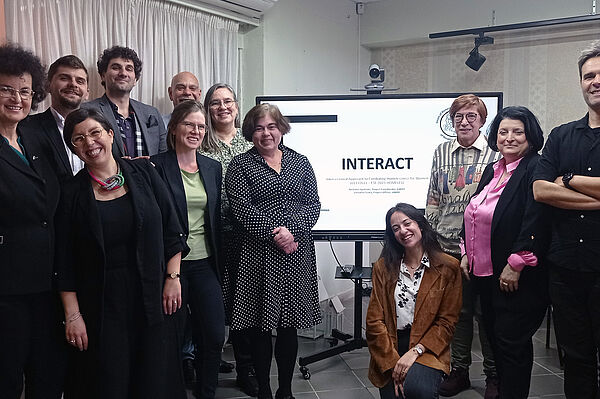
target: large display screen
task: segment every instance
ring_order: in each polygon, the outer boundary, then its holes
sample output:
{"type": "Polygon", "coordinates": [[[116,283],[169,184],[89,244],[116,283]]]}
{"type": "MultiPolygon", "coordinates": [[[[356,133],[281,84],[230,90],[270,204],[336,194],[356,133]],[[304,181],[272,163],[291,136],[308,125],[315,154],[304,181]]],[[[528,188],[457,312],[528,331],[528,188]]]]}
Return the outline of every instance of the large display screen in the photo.
{"type": "MultiPolygon", "coordinates": [[[[308,157],[316,175],[319,194],[322,206],[320,217],[313,231],[315,238],[325,240],[374,240],[382,238],[385,227],[385,215],[388,209],[399,202],[407,202],[420,209],[425,208],[434,149],[442,142],[456,137],[448,113],[451,103],[460,93],[437,93],[416,95],[343,96],[289,96],[257,97],[257,103],[275,103],[291,123],[291,131],[282,139],[285,145],[308,157]]],[[[487,134],[487,127],[502,106],[502,92],[476,93],[485,103],[488,111],[487,121],[481,131],[487,134]]]]}

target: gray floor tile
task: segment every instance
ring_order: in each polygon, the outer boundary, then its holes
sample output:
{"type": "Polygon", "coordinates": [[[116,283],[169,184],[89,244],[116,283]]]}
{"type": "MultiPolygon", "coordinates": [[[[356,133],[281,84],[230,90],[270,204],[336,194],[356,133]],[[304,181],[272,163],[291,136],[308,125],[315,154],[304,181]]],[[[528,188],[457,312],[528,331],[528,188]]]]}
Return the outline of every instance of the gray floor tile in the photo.
{"type": "MultiPolygon", "coordinates": [[[[373,399],[374,397],[368,389],[364,388],[358,388],[360,389],[337,390],[325,391],[316,393],[320,399],[373,399]]],[[[379,398],[379,396],[376,397],[379,398]]]]}
{"type": "Polygon", "coordinates": [[[327,372],[313,373],[310,382],[316,392],[320,391],[339,390],[359,388],[364,388],[363,384],[353,373],[348,370],[346,371],[337,371],[327,372]]]}
{"type": "Polygon", "coordinates": [[[563,386],[564,380],[560,376],[554,375],[547,375],[543,376],[532,376],[531,380],[530,395],[533,396],[542,396],[546,395],[563,393],[563,386]]]}

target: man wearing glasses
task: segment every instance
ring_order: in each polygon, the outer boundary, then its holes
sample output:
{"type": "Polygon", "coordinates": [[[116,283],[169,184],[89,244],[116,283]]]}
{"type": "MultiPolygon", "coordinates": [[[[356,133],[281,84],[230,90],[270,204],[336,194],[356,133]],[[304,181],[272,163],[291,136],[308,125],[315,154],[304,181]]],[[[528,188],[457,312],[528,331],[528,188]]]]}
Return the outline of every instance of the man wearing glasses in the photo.
{"type": "Polygon", "coordinates": [[[105,94],[101,97],[86,103],[82,104],[82,108],[94,108],[101,112],[109,122],[114,132],[113,152],[115,156],[135,158],[142,156],[148,156],[167,151],[166,138],[166,130],[159,111],[153,107],[130,98],[130,94],[140,77],[142,69],[142,63],[135,51],[126,47],[114,46],[103,51],[97,62],[98,71],[101,78],[101,83],[105,89],[105,94]]]}
{"type": "MultiPolygon", "coordinates": [[[[451,105],[449,112],[457,138],[439,145],[434,152],[431,176],[426,208],[426,216],[433,228],[439,235],[439,240],[443,250],[460,261],[461,253],[459,246],[465,208],[476,189],[485,166],[498,158],[498,154],[488,147],[486,137],[479,132],[487,117],[487,110],[482,100],[473,94],[467,94],[456,98],[451,105]]],[[[471,348],[473,336],[473,317],[475,316],[479,325],[479,336],[484,357],[483,368],[486,375],[486,384],[485,399],[493,399],[498,397],[497,376],[491,347],[486,337],[481,319],[481,311],[472,295],[469,281],[463,278],[463,304],[451,346],[451,355],[452,371],[440,386],[439,393],[443,396],[453,396],[470,387],[469,370],[471,363],[471,348]]]]}

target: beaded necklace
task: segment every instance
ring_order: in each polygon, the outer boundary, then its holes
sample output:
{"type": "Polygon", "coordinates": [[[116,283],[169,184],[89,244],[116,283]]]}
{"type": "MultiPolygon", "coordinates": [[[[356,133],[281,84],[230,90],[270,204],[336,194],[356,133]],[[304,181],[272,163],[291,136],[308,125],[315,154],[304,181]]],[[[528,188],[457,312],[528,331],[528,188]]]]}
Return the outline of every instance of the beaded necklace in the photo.
{"type": "Polygon", "coordinates": [[[98,179],[89,169],[88,172],[92,179],[98,183],[103,190],[110,191],[116,190],[124,186],[125,180],[121,172],[120,166],[118,166],[117,174],[111,176],[104,180],[98,179]]]}

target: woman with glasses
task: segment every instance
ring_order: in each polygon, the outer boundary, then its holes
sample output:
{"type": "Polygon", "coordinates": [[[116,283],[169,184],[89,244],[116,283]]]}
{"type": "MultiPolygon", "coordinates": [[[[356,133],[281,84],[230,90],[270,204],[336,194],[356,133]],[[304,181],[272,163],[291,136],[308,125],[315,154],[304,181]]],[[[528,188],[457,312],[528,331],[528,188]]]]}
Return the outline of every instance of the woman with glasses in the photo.
{"type": "MultiPolygon", "coordinates": [[[[168,127],[167,144],[170,151],[150,157],[160,175],[167,185],[175,204],[180,223],[184,228],[190,252],[183,260],[181,266],[182,299],[184,308],[189,303],[194,341],[199,346],[198,355],[195,360],[196,376],[195,397],[200,398],[214,398],[217,385],[221,352],[224,339],[224,308],[220,280],[221,276],[219,251],[220,229],[221,219],[220,210],[222,177],[220,163],[196,152],[205,137],[206,127],[206,113],[201,103],[194,101],[185,101],[174,107],[168,127]]],[[[181,312],[184,317],[186,312],[181,312]]]]}
{"type": "Polygon", "coordinates": [[[63,133],[66,145],[85,163],[85,168],[63,185],[57,220],[57,251],[58,285],[63,303],[65,318],[65,335],[69,344],[78,351],[74,356],[74,375],[70,376],[70,397],[112,399],[185,397],[178,359],[178,347],[172,314],[181,307],[180,263],[182,252],[187,255],[188,249],[167,188],[149,161],[144,159],[130,161],[114,157],[112,153],[114,134],[103,115],[92,109],[79,109],[69,114],[65,121],[63,133]]]}
{"type": "Polygon", "coordinates": [[[45,151],[38,146],[35,135],[43,133],[26,130],[18,124],[45,98],[44,82],[45,70],[38,57],[17,45],[8,44],[0,46],[0,269],[0,318],[2,326],[0,330],[0,398],[17,399],[21,397],[23,388],[23,376],[27,381],[24,398],[61,398],[64,379],[65,346],[62,337],[60,306],[57,293],[53,291],[54,253],[54,218],[59,198],[59,184],[45,151]]]}
{"type": "Polygon", "coordinates": [[[312,327],[321,321],[318,297],[315,251],[311,230],[319,217],[320,205],[314,172],[307,158],[281,144],[282,135],[289,132],[290,124],[275,105],[261,104],[252,108],[245,117],[242,129],[245,139],[254,143],[254,148],[234,158],[230,164],[226,176],[226,189],[238,231],[242,232],[239,257],[239,268],[234,293],[231,329],[246,332],[251,338],[251,347],[259,388],[258,397],[264,399],[272,398],[269,375],[273,351],[271,333],[276,328],[275,358],[278,369],[278,388],[275,397],[279,399],[293,399],[291,383],[298,349],[297,329],[312,327]]]}
{"type": "MultiPolygon", "coordinates": [[[[223,83],[218,83],[209,88],[205,96],[204,107],[208,113],[206,133],[200,148],[200,153],[221,163],[223,180],[229,164],[235,156],[243,153],[252,148],[252,144],[243,138],[240,128],[240,121],[238,105],[234,90],[230,85],[223,83]]],[[[223,279],[222,283],[226,314],[230,319],[231,311],[231,304],[239,260],[235,258],[239,250],[239,244],[243,237],[239,236],[239,232],[234,231],[232,217],[224,185],[221,192],[221,240],[223,247],[223,279]]],[[[236,331],[230,331],[230,335],[236,362],[237,384],[248,396],[256,396],[258,387],[254,374],[248,339],[243,333],[236,331]]]]}

